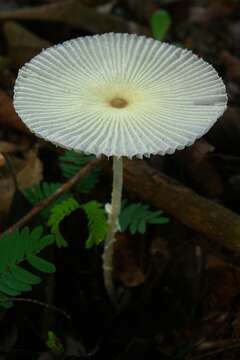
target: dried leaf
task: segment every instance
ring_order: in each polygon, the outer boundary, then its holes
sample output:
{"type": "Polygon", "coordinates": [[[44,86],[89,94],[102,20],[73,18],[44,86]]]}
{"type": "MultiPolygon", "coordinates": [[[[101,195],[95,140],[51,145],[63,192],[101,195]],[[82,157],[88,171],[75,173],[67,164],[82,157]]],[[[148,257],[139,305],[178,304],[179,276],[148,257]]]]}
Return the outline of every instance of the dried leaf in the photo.
{"type": "Polygon", "coordinates": [[[240,54],[240,21],[233,22],[235,23],[230,24],[230,28],[231,36],[233,40],[234,44],[234,48],[236,49],[236,53],[240,54]]]}
{"type": "Polygon", "coordinates": [[[217,152],[228,153],[236,155],[240,155],[239,141],[240,135],[240,108],[236,107],[229,106],[223,116],[214,126],[207,135],[207,139],[213,144],[217,152]]]}
{"type": "Polygon", "coordinates": [[[29,133],[29,131],[25,125],[23,123],[16,113],[14,109],[13,104],[11,99],[4,91],[0,90],[0,125],[3,125],[25,133],[29,133]]]}
{"type": "Polygon", "coordinates": [[[207,8],[202,6],[192,6],[190,9],[189,17],[189,21],[195,23],[206,23],[211,20],[211,15],[207,8]]]}
{"type": "Polygon", "coordinates": [[[238,269],[225,266],[226,267],[211,268],[208,272],[208,296],[206,297],[207,303],[207,307],[210,311],[220,307],[222,309],[228,310],[229,306],[232,302],[235,297],[239,294],[240,284],[240,273],[238,269]],[[221,279],[221,281],[218,280],[221,279]]]}
{"type": "Polygon", "coordinates": [[[138,262],[136,252],[131,249],[130,243],[133,243],[130,238],[124,234],[117,234],[117,240],[118,240],[115,244],[114,248],[115,254],[114,259],[115,275],[114,273],[116,279],[121,282],[127,287],[134,287],[139,285],[143,283],[145,279],[145,275],[142,268],[138,262]]]}
{"type": "Polygon", "coordinates": [[[157,2],[153,0],[141,0],[143,1],[135,0],[122,0],[123,5],[129,9],[131,13],[135,15],[137,19],[137,20],[141,22],[141,23],[147,20],[147,22],[152,15],[152,14],[159,9],[159,4],[155,3],[157,2]]]}
{"type": "Polygon", "coordinates": [[[46,40],[42,39],[25,28],[21,25],[13,21],[7,21],[4,25],[4,31],[8,46],[9,54],[12,61],[17,67],[21,67],[24,63],[28,61],[34,56],[40,52],[44,48],[50,47],[51,43],[46,40]]]}
{"type": "Polygon", "coordinates": [[[224,52],[223,50],[220,56],[225,67],[226,67],[227,75],[231,80],[240,81],[240,60],[229,52],[225,50],[224,52]]]}
{"type": "Polygon", "coordinates": [[[4,166],[6,162],[5,159],[5,158],[1,152],[0,153],[0,168],[4,166]]]}
{"type": "Polygon", "coordinates": [[[29,142],[23,143],[16,144],[11,142],[5,141],[0,140],[0,152],[2,152],[8,154],[24,151],[29,147],[29,142]]]}
{"type": "MultiPolygon", "coordinates": [[[[37,155],[37,150],[31,150],[26,154],[24,159],[20,159],[12,156],[11,159],[12,165],[15,172],[16,177],[19,188],[22,189],[33,186],[41,181],[42,177],[42,164],[37,155]]],[[[13,181],[8,169],[4,168],[5,169],[0,169],[0,190],[1,188],[0,197],[0,214],[7,214],[14,194],[15,189],[13,181]]]]}
{"type": "Polygon", "coordinates": [[[177,154],[177,159],[179,159],[183,170],[185,172],[187,179],[191,183],[192,187],[202,194],[214,198],[221,195],[223,192],[223,186],[221,178],[217,171],[215,167],[210,161],[208,156],[215,148],[203,139],[202,140],[196,141],[195,144],[188,148],[177,154]]]}
{"type": "Polygon", "coordinates": [[[226,16],[230,16],[234,14],[239,12],[240,8],[240,4],[239,1],[233,0],[210,0],[209,3],[209,10],[212,14],[213,16],[218,17],[222,16],[222,17],[226,18],[226,16]]]}

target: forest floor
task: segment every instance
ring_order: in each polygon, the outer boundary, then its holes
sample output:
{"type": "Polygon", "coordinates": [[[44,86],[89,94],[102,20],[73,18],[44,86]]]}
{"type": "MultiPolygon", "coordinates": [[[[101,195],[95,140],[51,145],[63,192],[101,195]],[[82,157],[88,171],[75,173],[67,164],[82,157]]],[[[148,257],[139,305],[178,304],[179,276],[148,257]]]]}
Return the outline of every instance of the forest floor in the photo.
{"type": "MultiPolygon", "coordinates": [[[[115,283],[121,299],[121,307],[114,309],[105,291],[102,276],[102,244],[87,250],[84,245],[88,235],[86,215],[78,208],[62,221],[60,230],[69,247],[50,246],[43,254],[56,265],[56,273],[43,276],[43,282],[22,297],[30,301],[13,301],[14,305],[8,309],[0,307],[0,360],[17,359],[112,359],[116,360],[139,359],[181,359],[191,360],[210,359],[239,360],[240,353],[240,145],[240,0],[115,0],[0,0],[0,232],[5,231],[36,206],[22,191],[40,183],[64,184],[67,180],[64,176],[59,160],[65,151],[33,136],[14,111],[12,97],[18,69],[44,48],[80,36],[106,32],[132,32],[151,36],[150,19],[157,10],[166,10],[172,22],[163,40],[192,50],[214,66],[226,85],[229,100],[227,111],[206,135],[190,147],[167,156],[153,156],[146,160],[126,160],[124,167],[124,198],[131,202],[147,204],[153,210],[161,209],[170,220],[168,224],[148,225],[145,234],[126,232],[119,233],[115,249],[115,283]]],[[[90,191],[77,191],[73,193],[81,204],[94,199],[102,203],[109,202],[111,191],[111,161],[103,160],[97,178],[90,191]]],[[[25,223],[31,228],[40,224],[46,228],[46,221],[38,214],[25,223]]]]}

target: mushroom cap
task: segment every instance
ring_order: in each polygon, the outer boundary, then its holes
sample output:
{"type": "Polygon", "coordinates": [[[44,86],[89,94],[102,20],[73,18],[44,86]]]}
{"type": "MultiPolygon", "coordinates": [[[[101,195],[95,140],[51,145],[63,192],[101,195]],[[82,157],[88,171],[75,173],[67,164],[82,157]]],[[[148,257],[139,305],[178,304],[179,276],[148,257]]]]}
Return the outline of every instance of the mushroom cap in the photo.
{"type": "Polygon", "coordinates": [[[98,155],[138,157],[160,154],[172,153],[177,149],[181,149],[192,144],[195,140],[205,134],[225,110],[227,101],[226,89],[223,82],[213,67],[188,50],[142,36],[113,33],[108,34],[80,37],[49,48],[43,51],[20,69],[14,91],[14,105],[17,112],[26,125],[37,135],[58,145],[70,149],[98,155]]]}

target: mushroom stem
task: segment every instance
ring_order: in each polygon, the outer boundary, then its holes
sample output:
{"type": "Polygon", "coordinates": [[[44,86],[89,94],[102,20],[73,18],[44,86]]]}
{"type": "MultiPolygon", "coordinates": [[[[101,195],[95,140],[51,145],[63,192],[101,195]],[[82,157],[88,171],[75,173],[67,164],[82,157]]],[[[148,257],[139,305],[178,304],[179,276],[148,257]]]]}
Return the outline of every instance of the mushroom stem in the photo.
{"type": "Polygon", "coordinates": [[[103,270],[105,287],[111,300],[115,303],[115,298],[113,278],[113,245],[116,240],[115,235],[119,228],[118,220],[121,208],[122,185],[123,181],[123,162],[122,157],[118,158],[115,156],[113,156],[113,188],[112,193],[111,208],[108,221],[109,225],[108,233],[106,238],[103,256],[103,270]]]}

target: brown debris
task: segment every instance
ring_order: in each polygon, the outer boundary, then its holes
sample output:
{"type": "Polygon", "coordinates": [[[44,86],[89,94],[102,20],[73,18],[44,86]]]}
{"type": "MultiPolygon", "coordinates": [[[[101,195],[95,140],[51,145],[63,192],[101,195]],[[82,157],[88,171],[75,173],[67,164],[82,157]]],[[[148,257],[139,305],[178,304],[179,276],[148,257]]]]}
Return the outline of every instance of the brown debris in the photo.
{"type": "MultiPolygon", "coordinates": [[[[22,189],[30,187],[38,183],[42,180],[42,164],[37,155],[37,150],[31,150],[27,153],[23,155],[25,155],[24,159],[16,158],[18,157],[11,156],[10,160],[19,188],[22,189]]],[[[7,214],[15,191],[15,187],[12,176],[9,169],[5,166],[0,169],[0,186],[1,190],[0,195],[0,215],[7,214]]]]}
{"type": "Polygon", "coordinates": [[[6,163],[5,158],[1,152],[0,153],[0,168],[4,166],[6,163]]]}
{"type": "Polygon", "coordinates": [[[202,139],[195,142],[195,144],[191,146],[176,154],[176,158],[180,161],[180,165],[182,169],[186,174],[187,179],[191,181],[192,185],[199,193],[208,197],[215,198],[221,196],[223,193],[223,187],[222,180],[217,171],[215,166],[211,162],[209,159],[209,155],[214,151],[214,147],[204,140],[202,139]]]}
{"type": "Polygon", "coordinates": [[[45,48],[49,47],[51,44],[49,41],[42,39],[38,36],[28,30],[16,22],[12,21],[8,21],[4,23],[4,31],[7,42],[9,52],[11,60],[16,67],[20,67],[34,56],[41,52],[45,48]]]}
{"type": "Polygon", "coordinates": [[[213,311],[217,308],[223,312],[228,310],[229,306],[232,302],[234,298],[238,295],[240,288],[240,273],[239,269],[225,266],[226,267],[222,267],[218,266],[220,267],[212,268],[208,273],[208,293],[207,300],[208,298],[207,305],[208,311],[213,311]],[[218,280],[221,279],[221,281],[218,280]]]}
{"type": "Polygon", "coordinates": [[[93,33],[116,32],[125,32],[143,34],[150,34],[148,28],[137,24],[131,21],[127,21],[119,17],[107,14],[99,13],[96,9],[81,5],[78,0],[64,0],[60,2],[40,6],[36,6],[18,10],[8,11],[0,11],[0,20],[32,20],[56,22],[60,22],[76,28],[84,29],[93,33]]]}
{"type": "Polygon", "coordinates": [[[240,133],[240,111],[239,107],[228,106],[228,107],[224,115],[214,126],[208,133],[207,138],[214,146],[217,152],[229,153],[237,155],[240,155],[239,143],[240,133]]]}
{"type": "MultiPolygon", "coordinates": [[[[88,175],[91,171],[93,169],[102,162],[102,157],[90,161],[83,167],[79,170],[79,172],[67,181],[58,189],[53,193],[39,203],[30,211],[17,222],[5,231],[8,233],[10,233],[21,227],[26,225],[37,215],[50,204],[54,202],[57,199],[63,194],[67,192],[78,183],[79,183],[81,179],[88,175]]],[[[29,172],[32,170],[28,170],[29,172]]],[[[30,185],[26,186],[29,187],[30,185]]]]}
{"type": "Polygon", "coordinates": [[[4,91],[0,90],[0,126],[3,126],[26,133],[30,133],[29,131],[20,118],[19,118],[14,109],[12,100],[11,99],[4,91]]]}
{"type": "Polygon", "coordinates": [[[230,80],[240,81],[240,60],[236,57],[232,55],[229,51],[225,50],[224,52],[223,50],[220,56],[221,56],[222,61],[226,68],[227,74],[230,80]]]}
{"type": "Polygon", "coordinates": [[[126,159],[124,163],[124,183],[127,189],[141,199],[154,206],[163,210],[168,214],[187,226],[219,244],[231,250],[238,252],[240,251],[240,216],[231,211],[223,206],[205,198],[200,196],[190,189],[170,178],[160,173],[156,170],[147,165],[144,161],[126,159]]]}
{"type": "Polygon", "coordinates": [[[117,236],[117,240],[114,247],[114,273],[115,279],[119,281],[127,287],[134,287],[139,285],[143,283],[145,279],[145,275],[140,265],[137,260],[136,248],[131,247],[132,238],[131,238],[125,234],[118,233],[117,236]]]}

